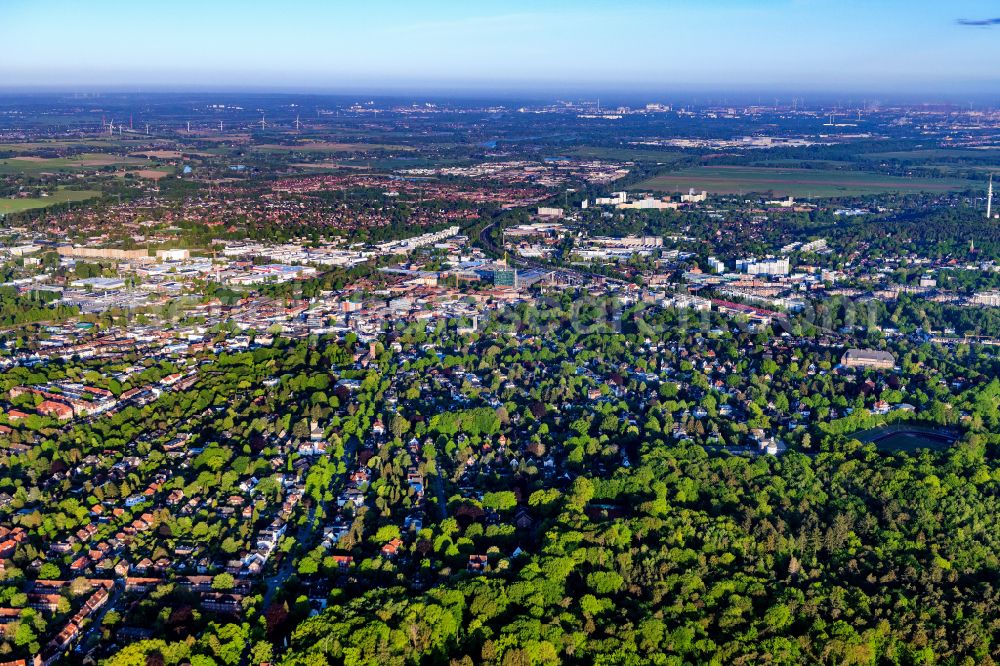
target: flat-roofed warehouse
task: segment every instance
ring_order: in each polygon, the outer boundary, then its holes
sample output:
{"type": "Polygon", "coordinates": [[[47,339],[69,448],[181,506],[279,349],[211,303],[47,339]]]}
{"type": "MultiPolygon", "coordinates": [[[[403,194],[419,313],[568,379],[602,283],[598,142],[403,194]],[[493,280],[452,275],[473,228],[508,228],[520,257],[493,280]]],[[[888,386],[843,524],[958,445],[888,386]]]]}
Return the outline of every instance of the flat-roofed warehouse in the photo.
{"type": "Polygon", "coordinates": [[[844,367],[857,368],[865,368],[888,369],[895,367],[895,358],[891,353],[879,350],[849,349],[842,356],[841,363],[844,367]]]}

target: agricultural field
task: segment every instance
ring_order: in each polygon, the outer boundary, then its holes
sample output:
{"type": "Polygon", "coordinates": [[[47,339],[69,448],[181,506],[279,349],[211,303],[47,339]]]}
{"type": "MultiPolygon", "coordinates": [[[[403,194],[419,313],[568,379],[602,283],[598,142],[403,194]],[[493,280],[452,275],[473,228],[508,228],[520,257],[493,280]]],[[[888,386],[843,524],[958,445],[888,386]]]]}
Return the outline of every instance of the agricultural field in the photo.
{"type": "Polygon", "coordinates": [[[25,198],[0,198],[0,214],[5,214],[46,207],[68,202],[82,201],[100,196],[101,192],[94,190],[76,190],[60,189],[47,197],[25,198]]]}
{"type": "Polygon", "coordinates": [[[779,168],[732,166],[696,167],[658,175],[637,184],[631,189],[670,192],[686,191],[690,188],[721,194],[769,193],[776,196],[821,197],[859,196],[892,192],[936,192],[959,191],[979,186],[978,182],[956,178],[904,178],[864,172],[822,169],[779,168]]]}
{"type": "Polygon", "coordinates": [[[859,158],[882,160],[895,160],[904,162],[943,159],[966,159],[979,161],[994,160],[1000,165],[1000,152],[995,150],[975,149],[930,148],[932,149],[918,149],[910,151],[894,151],[859,154],[859,158]]]}
{"type": "Polygon", "coordinates": [[[175,173],[176,169],[172,167],[161,167],[163,168],[141,169],[124,172],[121,175],[123,176],[130,173],[140,178],[155,180],[159,180],[172,174],[175,173]]]}
{"type": "Polygon", "coordinates": [[[70,139],[50,139],[35,141],[0,143],[0,154],[12,153],[19,154],[32,154],[40,152],[78,150],[110,149],[133,146],[146,145],[150,141],[137,138],[130,134],[129,136],[111,136],[105,135],[85,137],[70,139]]]}
{"type": "Polygon", "coordinates": [[[766,159],[756,160],[751,163],[751,166],[790,168],[827,169],[839,169],[851,166],[852,162],[844,160],[820,159],[804,159],[782,158],[780,159],[766,159]]]}
{"type": "Polygon", "coordinates": [[[0,159],[0,174],[25,174],[32,175],[40,173],[73,171],[89,169],[96,169],[108,166],[121,166],[145,164],[149,161],[141,159],[101,153],[84,153],[68,157],[56,157],[52,158],[36,156],[24,156],[0,159]]]}
{"type": "Polygon", "coordinates": [[[347,153],[381,151],[413,151],[412,147],[403,145],[385,144],[348,143],[317,141],[312,141],[292,145],[276,144],[262,144],[252,147],[255,151],[276,153],[289,152],[341,153],[347,153]]]}
{"type": "Polygon", "coordinates": [[[204,153],[183,152],[178,150],[172,150],[160,149],[158,150],[149,150],[132,153],[131,156],[141,158],[164,160],[177,159],[182,158],[185,154],[189,154],[199,156],[211,156],[210,154],[204,153]]]}
{"type": "Polygon", "coordinates": [[[327,161],[292,163],[288,165],[291,168],[309,171],[315,170],[320,171],[327,170],[350,169],[367,169],[368,165],[354,165],[326,160],[327,161]]]}

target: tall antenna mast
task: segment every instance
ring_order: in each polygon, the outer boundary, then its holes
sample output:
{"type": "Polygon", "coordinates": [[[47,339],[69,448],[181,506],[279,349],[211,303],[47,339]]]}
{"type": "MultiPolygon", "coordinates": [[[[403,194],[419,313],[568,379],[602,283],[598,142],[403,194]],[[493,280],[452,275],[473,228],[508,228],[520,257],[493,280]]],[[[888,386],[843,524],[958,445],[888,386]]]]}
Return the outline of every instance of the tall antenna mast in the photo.
{"type": "Polygon", "coordinates": [[[992,177],[991,173],[989,179],[987,203],[986,216],[987,220],[991,219],[992,200],[993,194],[992,177]]]}

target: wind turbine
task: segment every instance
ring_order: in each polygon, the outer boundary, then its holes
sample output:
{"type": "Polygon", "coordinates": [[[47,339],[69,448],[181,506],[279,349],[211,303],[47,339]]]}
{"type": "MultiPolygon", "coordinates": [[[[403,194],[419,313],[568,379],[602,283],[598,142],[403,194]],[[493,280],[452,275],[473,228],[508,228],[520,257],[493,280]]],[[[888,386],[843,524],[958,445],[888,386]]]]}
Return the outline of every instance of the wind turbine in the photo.
{"type": "Polygon", "coordinates": [[[113,135],[114,126],[113,117],[109,123],[108,122],[108,127],[109,135],[113,135]]]}
{"type": "Polygon", "coordinates": [[[296,131],[300,131],[300,124],[299,115],[297,114],[295,121],[295,125],[296,131]]]}
{"type": "Polygon", "coordinates": [[[262,112],[262,117],[260,122],[262,130],[266,128],[265,112],[262,112]]]}

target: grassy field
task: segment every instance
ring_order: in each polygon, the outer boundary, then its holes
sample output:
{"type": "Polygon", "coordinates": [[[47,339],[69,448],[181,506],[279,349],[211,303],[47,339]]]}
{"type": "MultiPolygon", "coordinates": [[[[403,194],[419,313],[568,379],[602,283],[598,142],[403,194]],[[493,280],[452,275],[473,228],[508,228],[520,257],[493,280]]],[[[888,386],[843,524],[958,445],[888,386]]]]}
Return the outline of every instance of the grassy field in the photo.
{"type": "Polygon", "coordinates": [[[659,175],[637,184],[631,189],[667,192],[686,191],[690,188],[721,194],[770,193],[777,196],[822,197],[857,196],[890,192],[938,192],[955,191],[977,186],[975,182],[962,179],[903,178],[863,172],[822,169],[809,169],[726,166],[696,167],[659,175]]]}
{"type": "Polygon", "coordinates": [[[42,208],[62,203],[80,201],[100,196],[101,192],[93,190],[68,190],[62,189],[55,192],[50,197],[7,199],[9,198],[0,198],[0,214],[14,213],[32,209],[42,208]]]}
{"type": "Polygon", "coordinates": [[[802,166],[807,166],[812,169],[819,168],[836,169],[850,166],[852,162],[841,160],[805,159],[765,159],[752,161],[751,166],[791,168],[796,168],[802,166]]]}
{"type": "Polygon", "coordinates": [[[1000,150],[954,149],[940,148],[942,149],[920,149],[909,151],[898,151],[871,153],[864,153],[857,157],[867,159],[909,161],[921,161],[935,159],[953,159],[996,160],[1000,165],[1000,150]]]}
{"type": "Polygon", "coordinates": [[[369,167],[365,164],[356,164],[328,161],[320,161],[322,162],[302,163],[293,163],[288,165],[289,167],[309,171],[315,170],[319,171],[345,169],[366,169],[369,167]]]}
{"type": "Polygon", "coordinates": [[[891,425],[887,425],[856,433],[851,436],[862,442],[869,443],[875,443],[880,450],[891,452],[911,452],[922,449],[945,450],[957,439],[952,432],[946,429],[912,423],[898,423],[891,425]]]}
{"type": "Polygon", "coordinates": [[[0,153],[5,153],[9,152],[20,153],[30,152],[42,150],[63,150],[71,148],[89,148],[93,145],[81,140],[52,140],[50,141],[6,143],[0,143],[0,153]]]}
{"type": "Polygon", "coordinates": [[[12,158],[0,159],[0,174],[34,174],[46,172],[64,172],[85,169],[95,169],[107,166],[117,166],[147,164],[148,160],[98,153],[85,153],[70,157],[48,158],[27,156],[12,158]]]}
{"type": "Polygon", "coordinates": [[[38,151],[74,149],[92,149],[126,147],[134,145],[147,145],[150,140],[143,138],[134,138],[130,136],[107,136],[104,135],[90,138],[59,140],[49,140],[25,142],[0,143],[0,153],[12,152],[17,153],[32,153],[38,151]]]}
{"type": "Polygon", "coordinates": [[[163,168],[141,169],[124,172],[121,172],[121,176],[130,173],[140,178],[159,180],[175,173],[176,169],[173,167],[161,167],[163,168]]]}
{"type": "Polygon", "coordinates": [[[950,442],[945,439],[914,432],[899,432],[875,441],[875,445],[881,450],[892,452],[913,452],[922,449],[944,450],[950,446],[950,442]]]}

